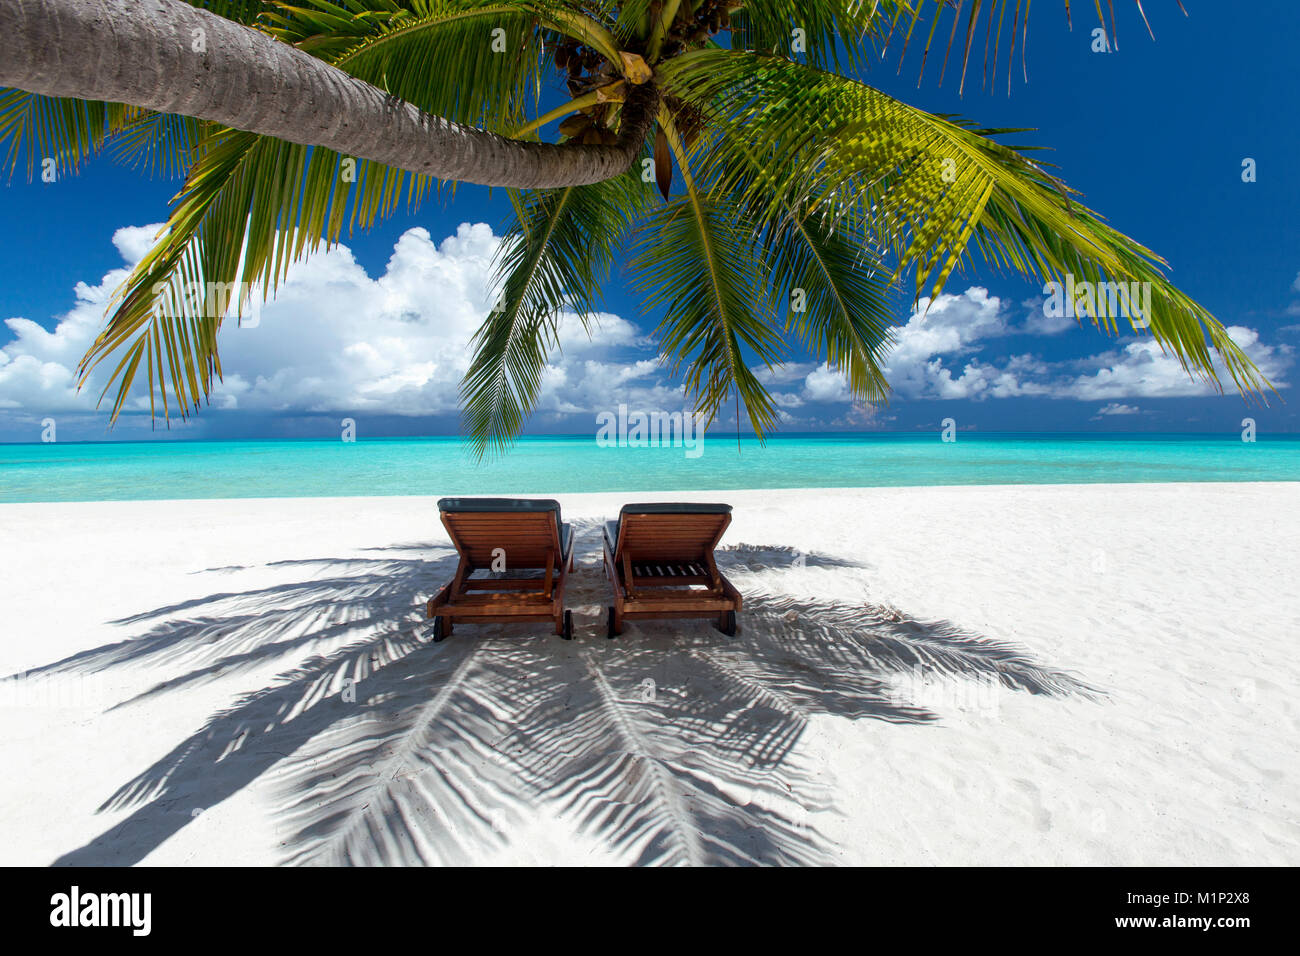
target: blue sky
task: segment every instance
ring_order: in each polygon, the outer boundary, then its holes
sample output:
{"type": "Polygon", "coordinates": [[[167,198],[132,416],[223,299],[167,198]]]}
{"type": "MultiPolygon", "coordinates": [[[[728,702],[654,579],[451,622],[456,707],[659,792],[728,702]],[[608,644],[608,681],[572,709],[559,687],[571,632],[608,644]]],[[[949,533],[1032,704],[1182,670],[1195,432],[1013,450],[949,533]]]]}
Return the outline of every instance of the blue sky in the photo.
{"type": "MultiPolygon", "coordinates": [[[[1057,172],[1117,227],[1165,256],[1178,285],[1214,312],[1281,387],[1270,408],[1246,405],[1238,395],[1202,395],[1149,341],[1045,321],[1040,286],[981,268],[954,277],[925,317],[913,315],[909,296],[897,297],[900,349],[890,363],[895,395],[885,409],[863,409],[848,401],[841,381],[795,349],[772,381],[787,415],[786,430],[936,428],[943,417],[982,431],[1239,431],[1243,416],[1255,417],[1262,433],[1300,431],[1293,389],[1295,347],[1300,344],[1300,248],[1294,222],[1300,203],[1294,45],[1300,34],[1300,5],[1278,1],[1231,8],[1188,0],[1185,19],[1171,0],[1145,4],[1157,38],[1153,43],[1131,5],[1120,5],[1118,51],[1092,53],[1092,18],[1078,9],[1072,33],[1053,3],[1034,11],[1025,84],[1016,65],[1009,97],[1002,72],[995,92],[979,90],[979,51],[963,99],[951,74],[940,90],[936,61],[918,90],[919,44],[898,76],[896,55],[863,78],[893,95],[930,111],[961,114],[987,126],[1034,127],[1014,141],[1052,147],[1057,172]],[[1242,161],[1255,159],[1257,181],[1242,182],[1242,161]]],[[[481,317],[494,239],[505,217],[504,196],[474,186],[390,219],[301,267],[255,328],[223,330],[221,345],[227,381],[193,423],[154,432],[145,415],[127,415],[111,434],[92,394],[73,392],[69,378],[127,261],[147,248],[145,225],[162,222],[179,181],[152,180],[103,158],[55,184],[28,183],[21,172],[0,189],[0,441],[36,441],[43,417],[57,418],[60,439],[335,436],[342,416],[356,417],[361,435],[449,433],[456,430],[455,388],[465,361],[464,341],[481,317]]],[[[568,329],[530,430],[577,433],[591,431],[594,413],[618,403],[669,409],[682,400],[675,384],[657,364],[652,335],[659,316],[644,314],[623,273],[616,273],[606,292],[606,314],[594,342],[568,329]]]]}

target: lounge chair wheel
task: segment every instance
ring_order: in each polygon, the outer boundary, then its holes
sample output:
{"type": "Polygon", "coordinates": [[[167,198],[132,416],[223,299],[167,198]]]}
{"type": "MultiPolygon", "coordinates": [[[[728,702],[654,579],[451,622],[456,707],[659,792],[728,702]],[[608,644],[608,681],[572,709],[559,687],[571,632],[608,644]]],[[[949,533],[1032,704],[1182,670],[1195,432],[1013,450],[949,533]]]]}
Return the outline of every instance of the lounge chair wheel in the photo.
{"type": "Polygon", "coordinates": [[[607,608],[608,615],[607,620],[607,635],[608,639],[614,639],[617,633],[615,626],[615,609],[612,605],[607,608]]]}
{"type": "Polygon", "coordinates": [[[736,613],[733,609],[723,613],[718,628],[721,632],[728,636],[733,636],[737,633],[736,617],[736,613]]]}
{"type": "Polygon", "coordinates": [[[571,610],[565,610],[563,620],[563,630],[562,637],[566,640],[573,640],[573,631],[572,614],[571,610]]]}
{"type": "Polygon", "coordinates": [[[433,643],[439,643],[445,640],[449,635],[443,617],[435,617],[434,622],[433,635],[432,639],[433,643]]]}

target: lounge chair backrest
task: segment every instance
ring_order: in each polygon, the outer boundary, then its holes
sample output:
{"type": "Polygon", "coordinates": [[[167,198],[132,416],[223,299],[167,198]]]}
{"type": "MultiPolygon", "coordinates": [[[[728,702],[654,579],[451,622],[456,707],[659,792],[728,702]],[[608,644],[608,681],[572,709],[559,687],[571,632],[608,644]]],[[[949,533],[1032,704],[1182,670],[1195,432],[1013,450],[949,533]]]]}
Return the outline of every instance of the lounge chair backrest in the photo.
{"type": "Polygon", "coordinates": [[[504,499],[444,499],[439,502],[442,521],[458,551],[476,568],[490,568],[501,549],[507,569],[545,567],[549,556],[557,568],[562,561],[559,504],[550,500],[504,499]]]}
{"type": "Polygon", "coordinates": [[[636,562],[663,561],[700,561],[711,555],[731,520],[730,507],[725,505],[656,505],[626,506],[620,514],[618,552],[627,551],[636,562]]]}

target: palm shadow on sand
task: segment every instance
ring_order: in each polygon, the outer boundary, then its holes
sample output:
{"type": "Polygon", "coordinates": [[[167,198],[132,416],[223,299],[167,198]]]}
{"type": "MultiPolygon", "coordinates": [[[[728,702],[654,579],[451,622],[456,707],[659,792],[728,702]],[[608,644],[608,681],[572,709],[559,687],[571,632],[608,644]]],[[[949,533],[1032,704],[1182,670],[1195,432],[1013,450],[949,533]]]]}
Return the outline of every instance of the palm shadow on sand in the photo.
{"type": "Polygon", "coordinates": [[[920,671],[953,682],[984,681],[1006,690],[1053,697],[1100,695],[1096,690],[1018,649],[941,622],[925,622],[873,605],[804,600],[773,585],[786,567],[853,568],[853,562],[776,547],[741,547],[719,553],[720,563],[746,595],[740,634],[730,639],[700,621],[629,627],[618,641],[605,640],[603,611],[608,595],[598,553],[583,544],[600,540],[597,522],[577,522],[579,557],[566,602],[576,610],[573,643],[528,624],[491,629],[462,626],[445,644],[428,644],[421,603],[454,569],[454,553],[443,543],[372,549],[367,557],[278,563],[297,578],[292,583],[181,602],[114,623],[140,630],[132,637],[46,666],[30,674],[98,674],[129,664],[147,664],[170,676],[112,709],[291,659],[299,662],[219,712],[106,800],[100,809],[131,812],[108,831],[55,861],[65,865],[135,864],[194,819],[261,777],[269,786],[287,863],[397,864],[466,863],[494,857],[531,818],[562,818],[611,859],[641,863],[807,864],[829,861],[833,848],[809,821],[814,812],[835,809],[833,795],[796,749],[810,719],[822,715],[925,725],[942,716],[906,693],[907,679],[920,671]]]}

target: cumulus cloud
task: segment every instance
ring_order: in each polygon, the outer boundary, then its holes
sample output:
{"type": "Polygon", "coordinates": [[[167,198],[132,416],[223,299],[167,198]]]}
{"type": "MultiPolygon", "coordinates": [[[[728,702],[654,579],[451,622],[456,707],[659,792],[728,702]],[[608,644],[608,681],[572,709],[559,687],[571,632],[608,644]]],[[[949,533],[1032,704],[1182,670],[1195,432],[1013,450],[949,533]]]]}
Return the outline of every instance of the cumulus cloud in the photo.
{"type": "MultiPolygon", "coordinates": [[[[1217,393],[1212,385],[1189,375],[1173,355],[1166,354],[1156,342],[1143,338],[1129,343],[1119,350],[1091,357],[1075,364],[1086,369],[1073,377],[1067,376],[1053,385],[1052,393],[1057,397],[1068,397],[1092,401],[1127,398],[1170,398],[1203,396],[1217,393]]],[[[1230,337],[1252,360],[1266,377],[1279,387],[1285,387],[1282,377],[1293,362],[1293,350],[1288,346],[1271,346],[1261,342],[1257,331],[1239,326],[1231,326],[1226,329],[1230,337]]],[[[1214,363],[1222,381],[1231,383],[1231,377],[1217,357],[1214,363]]]]}
{"type": "Polygon", "coordinates": [[[72,309],[60,318],[52,331],[27,318],[15,317],[4,321],[14,339],[0,349],[0,408],[10,409],[27,408],[49,413],[89,409],[99,391],[78,393],[76,371],[79,361],[102,327],[106,308],[113,291],[145,253],[162,226],[156,224],[142,227],[125,227],[116,231],[111,240],[127,266],[112,270],[95,286],[80,281],[74,289],[75,303],[72,309]]]}
{"type": "Polygon", "coordinates": [[[955,374],[945,362],[976,351],[980,340],[1005,335],[1007,327],[1000,299],[979,287],[972,287],[960,295],[944,294],[935,299],[923,298],[904,326],[896,330],[894,346],[886,361],[886,376],[896,392],[904,398],[969,398],[987,388],[987,373],[974,361],[955,374]]]}
{"type": "MultiPolygon", "coordinates": [[[[255,323],[224,323],[219,343],[226,376],[211,395],[214,408],[268,413],[373,412],[414,415],[452,414],[458,407],[460,380],[468,365],[470,339],[491,305],[492,261],[500,241],[487,224],[465,224],[438,244],[424,228],[411,228],[399,238],[383,272],[372,278],[345,245],[320,252],[292,266],[273,299],[262,307],[255,323]]],[[[78,394],[75,377],[77,363],[100,331],[111,295],[151,245],[159,225],[119,229],[112,239],[126,266],[108,272],[97,285],[78,284],[75,305],[50,331],[24,317],[6,320],[14,339],[0,349],[0,407],[42,413],[92,410],[103,384],[94,380],[78,394]]],[[[658,362],[644,354],[653,346],[634,324],[617,315],[603,312],[592,319],[589,335],[575,315],[565,315],[539,400],[539,411],[559,414],[591,411],[619,401],[671,408],[683,406],[682,391],[661,383],[658,362]]],[[[148,410],[148,398],[140,388],[127,409],[148,410]]]]}
{"type": "Polygon", "coordinates": [[[770,368],[765,366],[755,370],[755,377],[766,387],[791,385],[803,382],[808,374],[818,367],[816,362],[790,361],[770,368]]]}
{"type": "Polygon", "coordinates": [[[294,266],[255,327],[224,329],[221,344],[224,365],[233,371],[232,389],[220,388],[216,399],[234,398],[228,405],[246,410],[323,412],[342,409],[407,414],[432,414],[454,409],[459,381],[469,362],[467,343],[488,309],[491,263],[498,241],[486,224],[464,225],[438,245],[424,228],[410,229],[400,237],[382,275],[372,279],[345,245],[320,253],[294,266]]]}
{"type": "Polygon", "coordinates": [[[846,377],[842,372],[832,369],[826,364],[808,373],[804,379],[804,397],[810,402],[844,402],[851,401],[852,397],[846,377]]]}
{"type": "MultiPolygon", "coordinates": [[[[212,395],[213,408],[272,415],[367,412],[413,416],[456,414],[472,336],[492,304],[492,265],[500,240],[487,225],[465,223],[439,243],[423,228],[411,228],[399,238],[382,272],[370,276],[343,245],[293,265],[275,298],[263,307],[255,325],[224,324],[220,344],[226,376],[212,395]]],[[[1009,323],[1007,304],[982,287],[924,300],[895,332],[895,343],[885,362],[887,378],[901,399],[984,400],[1030,396],[1105,403],[1098,415],[1128,414],[1124,399],[1212,395],[1213,388],[1191,377],[1149,337],[1113,340],[1108,350],[1080,359],[1047,361],[1031,353],[992,356],[997,340],[1031,330],[1028,322],[1009,323]]],[[[78,283],[73,307],[49,328],[23,317],[5,320],[13,339],[0,348],[0,409],[37,418],[48,413],[92,412],[111,362],[100,367],[82,391],[76,389],[76,365],[102,327],[111,295],[154,241],[160,225],[120,228],[112,238],[125,266],[109,271],[98,284],[78,283]]],[[[586,331],[574,315],[565,316],[542,383],[535,416],[542,424],[612,409],[623,402],[633,408],[677,410],[687,405],[682,387],[670,381],[652,342],[633,322],[613,313],[601,313],[586,331]]],[[[784,420],[808,428],[862,422],[875,412],[858,410],[843,373],[805,358],[755,373],[770,390],[784,420]]],[[[1279,388],[1293,360],[1293,346],[1265,344],[1254,330],[1234,325],[1228,333],[1279,388]]],[[[140,388],[127,409],[148,412],[148,399],[140,388]]],[[[1037,334],[1054,334],[1055,329],[1039,324],[1037,334]]]]}
{"type": "MultiPolygon", "coordinates": [[[[1027,328],[1008,326],[1002,301],[978,286],[958,295],[943,294],[932,302],[924,298],[897,335],[897,344],[886,361],[888,377],[896,392],[904,398],[981,399],[1034,396],[1091,401],[1130,398],[1189,397],[1215,394],[1214,386],[1188,375],[1175,356],[1166,353],[1149,337],[1131,340],[1120,347],[1074,361],[1046,362],[1030,354],[1013,355],[996,361],[982,360],[978,354],[990,340],[1027,328]]],[[[1233,325],[1227,332],[1275,385],[1285,386],[1282,377],[1294,361],[1291,346],[1263,344],[1257,331],[1233,325]]],[[[1216,358],[1216,367],[1224,381],[1232,381],[1216,358]]]]}

